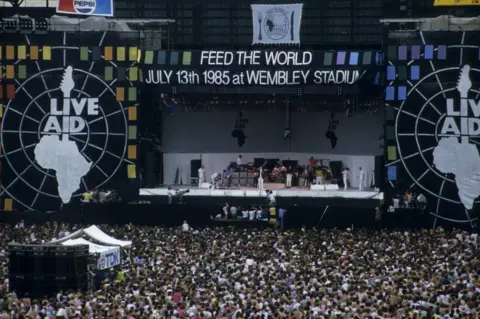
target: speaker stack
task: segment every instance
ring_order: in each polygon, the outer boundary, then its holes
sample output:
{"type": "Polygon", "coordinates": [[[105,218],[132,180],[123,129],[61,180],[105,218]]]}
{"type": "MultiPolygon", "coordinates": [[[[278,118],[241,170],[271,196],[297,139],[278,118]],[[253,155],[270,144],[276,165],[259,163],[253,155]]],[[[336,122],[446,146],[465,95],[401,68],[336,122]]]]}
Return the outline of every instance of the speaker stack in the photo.
{"type": "Polygon", "coordinates": [[[31,245],[9,244],[9,262],[8,266],[9,272],[9,289],[16,292],[18,296],[23,296],[27,291],[32,298],[55,294],[61,290],[84,290],[87,286],[87,266],[89,254],[88,245],[68,246],[64,246],[54,245],[50,246],[40,245],[31,245]]]}

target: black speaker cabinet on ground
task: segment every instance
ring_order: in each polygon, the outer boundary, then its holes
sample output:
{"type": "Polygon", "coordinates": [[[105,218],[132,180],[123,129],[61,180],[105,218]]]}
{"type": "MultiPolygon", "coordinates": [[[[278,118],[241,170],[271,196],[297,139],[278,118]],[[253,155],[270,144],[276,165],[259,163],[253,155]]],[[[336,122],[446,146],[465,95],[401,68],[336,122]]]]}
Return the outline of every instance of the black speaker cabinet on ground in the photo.
{"type": "Polygon", "coordinates": [[[335,179],[342,180],[342,184],[343,183],[342,172],[343,168],[343,164],[342,161],[331,161],[330,163],[330,167],[332,174],[335,179]]]}
{"type": "Polygon", "coordinates": [[[29,293],[31,297],[41,297],[54,294],[60,290],[83,290],[87,285],[87,264],[89,256],[88,245],[71,246],[43,245],[25,245],[11,244],[9,247],[9,286],[11,291],[15,290],[19,296],[23,296],[25,292],[29,293]]]}
{"type": "Polygon", "coordinates": [[[191,173],[189,177],[198,179],[199,178],[198,174],[198,170],[199,170],[202,164],[201,159],[195,159],[191,160],[191,166],[190,164],[191,169],[191,173]]]}

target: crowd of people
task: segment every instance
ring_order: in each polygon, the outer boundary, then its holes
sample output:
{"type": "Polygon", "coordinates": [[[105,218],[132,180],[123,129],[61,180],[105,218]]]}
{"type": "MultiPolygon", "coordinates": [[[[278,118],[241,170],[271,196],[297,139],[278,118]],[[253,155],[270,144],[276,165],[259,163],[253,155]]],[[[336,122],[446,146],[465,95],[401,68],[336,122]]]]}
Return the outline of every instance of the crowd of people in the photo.
{"type": "Polygon", "coordinates": [[[233,228],[192,228],[185,223],[182,227],[174,228],[127,226],[101,226],[102,230],[117,238],[134,240],[129,257],[131,266],[114,280],[104,282],[99,290],[86,292],[70,291],[59,291],[57,295],[34,299],[8,290],[7,256],[6,251],[9,242],[42,244],[54,238],[61,238],[81,226],[51,224],[32,226],[20,224],[16,226],[0,225],[1,264],[0,307],[0,318],[226,318],[230,319],[259,318],[478,318],[480,314],[480,268],[478,240],[477,235],[459,231],[446,232],[442,229],[419,231],[314,230],[283,231],[277,230],[245,230],[233,228]]]}

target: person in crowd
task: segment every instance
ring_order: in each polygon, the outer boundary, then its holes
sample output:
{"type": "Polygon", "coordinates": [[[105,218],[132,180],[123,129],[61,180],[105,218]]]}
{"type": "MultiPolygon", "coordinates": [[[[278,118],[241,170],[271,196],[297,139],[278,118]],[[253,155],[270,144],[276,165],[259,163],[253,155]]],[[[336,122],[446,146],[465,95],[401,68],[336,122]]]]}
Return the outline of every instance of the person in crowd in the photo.
{"type": "Polygon", "coordinates": [[[447,231],[442,229],[411,231],[370,231],[358,229],[311,229],[278,231],[274,229],[239,229],[232,227],[200,228],[186,232],[173,228],[136,226],[132,225],[118,226],[99,225],[101,229],[118,237],[133,240],[132,248],[124,257],[130,266],[124,272],[124,279],[116,280],[106,276],[97,290],[80,292],[74,289],[61,291],[52,296],[32,296],[20,291],[8,290],[8,262],[7,245],[14,239],[23,244],[39,244],[73,231],[72,225],[51,223],[23,229],[0,223],[0,266],[4,271],[0,281],[0,318],[162,318],[169,319],[192,318],[231,319],[262,318],[314,319],[319,318],[371,319],[460,318],[477,319],[480,314],[480,260],[478,235],[458,230],[447,231]]]}
{"type": "Polygon", "coordinates": [[[280,227],[283,231],[284,227],[284,219],[287,212],[287,210],[283,208],[281,208],[280,207],[279,212],[280,227]]]}
{"type": "Polygon", "coordinates": [[[227,203],[226,202],[222,209],[223,211],[224,219],[228,219],[229,215],[230,207],[231,206],[227,203]]]}
{"type": "Polygon", "coordinates": [[[182,225],[182,231],[185,232],[189,232],[190,228],[190,227],[186,220],[185,220],[182,225]]]}
{"type": "Polygon", "coordinates": [[[237,207],[232,205],[230,208],[230,215],[232,219],[237,219],[237,211],[238,211],[237,207]]]}

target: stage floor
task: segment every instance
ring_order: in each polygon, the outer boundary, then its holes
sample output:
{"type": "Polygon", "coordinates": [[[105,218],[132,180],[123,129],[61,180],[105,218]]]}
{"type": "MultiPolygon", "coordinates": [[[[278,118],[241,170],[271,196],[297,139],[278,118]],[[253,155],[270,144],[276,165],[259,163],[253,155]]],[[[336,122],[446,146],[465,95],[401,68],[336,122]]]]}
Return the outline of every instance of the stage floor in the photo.
{"type": "MultiPolygon", "coordinates": [[[[351,188],[347,190],[312,190],[304,188],[296,188],[295,187],[288,189],[281,189],[273,190],[276,197],[305,198],[333,198],[356,199],[366,199],[383,200],[383,193],[372,189],[368,189],[361,191],[355,188],[351,188]]],[[[247,197],[258,198],[266,196],[266,192],[250,187],[233,187],[229,189],[220,189],[214,190],[200,189],[195,186],[177,185],[172,187],[175,189],[184,190],[189,189],[190,191],[183,196],[214,197],[247,197]]],[[[161,187],[159,188],[140,189],[140,196],[168,196],[168,187],[161,187]]]]}

